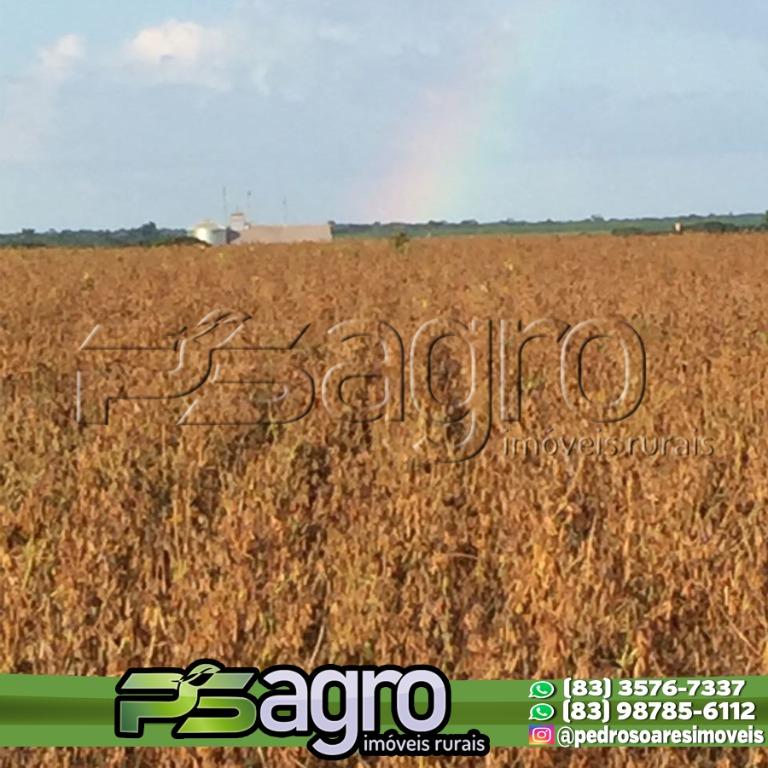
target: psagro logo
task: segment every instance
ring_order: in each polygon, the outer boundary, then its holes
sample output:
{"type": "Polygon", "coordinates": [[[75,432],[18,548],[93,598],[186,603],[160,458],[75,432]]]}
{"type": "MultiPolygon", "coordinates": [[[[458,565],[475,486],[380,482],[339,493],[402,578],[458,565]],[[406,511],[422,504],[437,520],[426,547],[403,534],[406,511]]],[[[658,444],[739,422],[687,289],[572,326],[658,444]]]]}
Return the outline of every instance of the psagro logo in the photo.
{"type": "Polygon", "coordinates": [[[486,754],[490,747],[488,738],[479,732],[445,735],[440,733],[449,721],[451,709],[450,683],[440,670],[427,666],[321,666],[309,674],[292,665],[274,666],[262,672],[255,668],[226,668],[214,660],[200,660],[185,668],[130,669],[116,684],[115,732],[118,737],[141,739],[146,723],[172,724],[171,735],[177,739],[200,738],[240,738],[259,731],[274,737],[308,736],[307,749],[322,759],[343,759],[358,751],[364,754],[486,754]],[[389,691],[390,719],[396,729],[382,733],[383,690],[389,691]]]}
{"type": "Polygon", "coordinates": [[[122,401],[166,403],[175,414],[176,425],[184,427],[294,425],[306,419],[320,404],[333,420],[355,424],[402,423],[414,419],[419,432],[413,447],[434,453],[440,462],[459,463],[478,456],[490,441],[497,418],[503,426],[523,421],[524,401],[530,398],[534,380],[525,377],[527,350],[536,344],[559,352],[560,362],[540,382],[558,382],[564,408],[591,423],[610,424],[628,420],[640,407],[646,392],[646,351],[638,331],[623,317],[593,318],[573,324],[553,318],[540,318],[531,323],[438,317],[422,323],[408,341],[393,324],[383,320],[347,319],[321,331],[309,322],[281,332],[253,323],[249,312],[216,309],[196,323],[152,344],[113,341],[100,325],[95,325],[78,350],[75,417],[81,427],[108,425],[115,406],[122,401]],[[585,363],[593,346],[604,366],[613,362],[623,375],[613,382],[614,397],[594,391],[593,374],[585,363]],[[327,344],[331,360],[318,371],[316,357],[327,344]],[[306,338],[320,331],[313,344],[306,338]]]}

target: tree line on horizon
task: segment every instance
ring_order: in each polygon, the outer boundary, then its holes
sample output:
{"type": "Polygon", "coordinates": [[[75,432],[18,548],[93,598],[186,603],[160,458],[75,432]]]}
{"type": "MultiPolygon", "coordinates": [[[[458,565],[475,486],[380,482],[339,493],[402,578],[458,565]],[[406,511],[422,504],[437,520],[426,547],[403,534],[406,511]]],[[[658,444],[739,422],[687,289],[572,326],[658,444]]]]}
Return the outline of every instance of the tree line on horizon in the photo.
{"type": "MultiPolygon", "coordinates": [[[[691,214],[677,217],[608,218],[595,214],[587,219],[558,221],[550,219],[534,222],[510,219],[493,222],[480,222],[474,219],[468,219],[457,222],[431,220],[423,223],[396,222],[359,224],[330,222],[334,237],[424,237],[469,234],[537,234],[608,233],[616,235],[657,234],[672,232],[676,222],[681,222],[685,230],[709,232],[768,231],[768,210],[765,214],[748,213],[744,214],[710,215],[691,214]]],[[[0,234],[0,247],[109,247],[152,246],[201,243],[183,229],[158,227],[153,221],[137,227],[112,230],[49,230],[41,233],[33,229],[24,229],[16,233],[0,234]]]]}

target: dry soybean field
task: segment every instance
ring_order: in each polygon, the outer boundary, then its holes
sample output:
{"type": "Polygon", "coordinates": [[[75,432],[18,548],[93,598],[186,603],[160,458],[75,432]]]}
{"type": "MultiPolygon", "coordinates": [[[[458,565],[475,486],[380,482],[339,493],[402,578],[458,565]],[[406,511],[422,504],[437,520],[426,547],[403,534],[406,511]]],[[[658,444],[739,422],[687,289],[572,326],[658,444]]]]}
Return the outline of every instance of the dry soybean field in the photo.
{"type": "MultiPolygon", "coordinates": [[[[216,658],[229,665],[352,663],[435,664],[451,678],[504,678],[768,674],[768,506],[768,301],[768,237],[758,234],[675,236],[474,237],[213,248],[190,246],[117,250],[0,250],[0,671],[42,674],[120,675],[130,666],[184,665],[196,658],[216,658]],[[387,324],[403,338],[407,365],[411,340],[421,324],[438,317],[455,324],[490,323],[492,338],[481,357],[478,420],[489,436],[481,452],[466,461],[444,462],[439,449],[418,444],[427,422],[410,397],[410,367],[406,365],[403,420],[354,422],[324,406],[322,381],[340,359],[338,338],[327,332],[348,319],[387,324]],[[535,339],[523,354],[520,420],[499,419],[499,327],[554,317],[568,324],[616,315],[625,318],[641,337],[647,362],[644,399],[630,418],[601,426],[563,405],[557,340],[535,339]],[[198,413],[188,398],[113,400],[107,426],[83,424],[83,412],[99,417],[98,385],[78,407],[78,370],[99,359],[98,341],[155,348],[141,358],[162,375],[179,364],[179,338],[190,338],[185,366],[199,371],[221,328],[235,330],[238,315],[244,330],[221,348],[220,378],[198,413]],[[263,424],[267,407],[225,371],[259,367],[257,354],[226,352],[243,337],[260,346],[289,346],[314,384],[316,403],[303,419],[284,424],[263,424]],[[193,331],[210,312],[227,310],[230,323],[196,339],[193,331]],[[611,437],[619,449],[598,456],[593,443],[611,437]]],[[[22,750],[2,756],[2,765],[292,766],[316,764],[305,750],[211,750],[22,750]]],[[[422,765],[726,766],[766,764],[760,751],[654,751],[495,751],[484,761],[423,759],[422,765]]],[[[466,345],[448,338],[436,352],[435,379],[450,412],[468,367],[466,345]]],[[[596,399],[612,389],[621,373],[610,339],[586,361],[596,399]]],[[[140,353],[129,353],[105,373],[119,398],[121,379],[152,389],[128,370],[140,353]]],[[[373,403],[382,380],[352,381],[350,403],[373,403]]],[[[400,759],[350,760],[349,765],[406,765],[400,759]]]]}

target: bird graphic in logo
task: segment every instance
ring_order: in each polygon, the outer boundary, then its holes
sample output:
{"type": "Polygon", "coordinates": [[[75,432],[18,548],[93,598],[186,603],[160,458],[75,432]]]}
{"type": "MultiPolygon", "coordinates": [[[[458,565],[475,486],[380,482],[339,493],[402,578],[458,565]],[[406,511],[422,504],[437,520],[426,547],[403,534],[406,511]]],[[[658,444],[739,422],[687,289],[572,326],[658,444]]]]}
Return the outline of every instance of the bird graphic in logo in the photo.
{"type": "MultiPolygon", "coordinates": [[[[169,373],[177,373],[189,367],[186,357],[189,352],[194,351],[204,355],[206,362],[210,363],[210,354],[213,350],[223,348],[241,332],[252,316],[248,313],[223,309],[219,309],[211,311],[201,319],[194,328],[190,330],[185,326],[175,334],[176,341],[174,346],[179,355],[178,366],[169,373]],[[190,344],[199,345],[191,348],[190,344]]],[[[210,364],[205,366],[209,374],[211,369],[210,364]]],[[[201,366],[192,366],[199,369],[201,366]]]]}
{"type": "Polygon", "coordinates": [[[179,697],[193,697],[197,699],[199,695],[198,689],[204,685],[216,674],[222,670],[216,665],[209,662],[199,662],[192,665],[188,671],[176,681],[178,685],[179,697]]]}

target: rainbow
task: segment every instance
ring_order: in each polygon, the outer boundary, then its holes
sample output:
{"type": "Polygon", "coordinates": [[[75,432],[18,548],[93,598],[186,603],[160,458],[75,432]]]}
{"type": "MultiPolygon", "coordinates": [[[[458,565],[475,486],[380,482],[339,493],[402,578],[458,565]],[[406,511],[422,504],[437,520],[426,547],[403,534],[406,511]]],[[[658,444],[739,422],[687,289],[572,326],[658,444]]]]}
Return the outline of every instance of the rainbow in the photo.
{"type": "Polygon", "coordinates": [[[472,208],[472,197],[483,185],[483,165],[487,163],[488,133],[502,131],[506,122],[510,141],[514,139],[514,124],[509,125],[510,117],[523,106],[515,103],[514,81],[534,69],[533,48],[527,41],[546,39],[556,50],[556,34],[551,21],[559,19],[558,28],[563,28],[562,9],[556,13],[554,0],[525,0],[515,6],[514,18],[510,16],[470,41],[456,69],[458,74],[449,85],[432,92],[413,111],[414,116],[395,137],[393,142],[391,167],[366,205],[367,216],[382,221],[421,221],[462,217],[472,208]]]}

